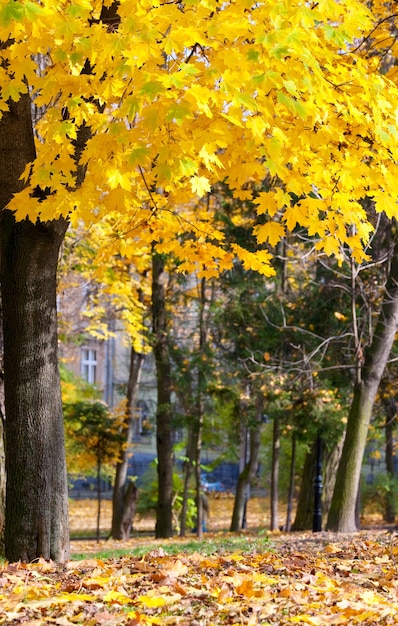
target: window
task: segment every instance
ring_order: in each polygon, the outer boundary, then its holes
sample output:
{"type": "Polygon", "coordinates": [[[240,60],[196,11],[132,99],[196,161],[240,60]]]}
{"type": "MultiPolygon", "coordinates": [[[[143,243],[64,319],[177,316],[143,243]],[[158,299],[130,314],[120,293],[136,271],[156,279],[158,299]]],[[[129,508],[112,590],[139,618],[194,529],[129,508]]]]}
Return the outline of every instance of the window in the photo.
{"type": "Polygon", "coordinates": [[[97,359],[97,354],[96,350],[92,349],[83,348],[81,354],[81,377],[89,383],[93,385],[96,381],[97,359]]]}

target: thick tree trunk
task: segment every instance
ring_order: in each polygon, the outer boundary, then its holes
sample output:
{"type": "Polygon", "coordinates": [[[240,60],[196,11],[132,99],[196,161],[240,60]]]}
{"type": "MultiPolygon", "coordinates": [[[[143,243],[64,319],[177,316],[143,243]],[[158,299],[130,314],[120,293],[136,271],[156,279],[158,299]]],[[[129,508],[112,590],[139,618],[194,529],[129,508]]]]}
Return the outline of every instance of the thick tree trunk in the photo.
{"type": "Polygon", "coordinates": [[[130,448],[132,442],[134,426],[136,405],[138,389],[138,383],[144,359],[144,355],[131,348],[129,376],[127,392],[126,419],[123,436],[123,444],[120,454],[120,460],[117,464],[113,491],[111,536],[115,539],[127,539],[126,532],[126,516],[131,508],[127,492],[128,463],[131,451],[130,448]]]}
{"type": "Polygon", "coordinates": [[[23,95],[17,103],[9,102],[10,110],[3,115],[0,121],[0,174],[1,286],[3,307],[4,353],[6,468],[7,474],[5,536],[5,554],[9,561],[29,561],[41,556],[63,562],[69,556],[67,489],[62,408],[57,352],[56,276],[59,251],[67,226],[64,220],[34,224],[27,220],[16,224],[11,213],[5,210],[12,196],[24,187],[20,177],[27,164],[35,159],[35,152],[29,95],[23,95]]]}
{"type": "Polygon", "coordinates": [[[57,349],[56,275],[60,245],[68,224],[63,220],[34,224],[27,220],[17,223],[9,212],[3,212],[1,223],[1,285],[3,301],[4,357],[6,418],[6,461],[7,481],[5,539],[6,557],[11,561],[30,561],[40,556],[57,561],[65,561],[69,556],[68,499],[64,443],[64,433],[57,349]]]}
{"type": "Polygon", "coordinates": [[[163,261],[161,255],[153,254],[152,277],[152,310],[154,341],[154,350],[157,378],[157,398],[156,431],[157,443],[158,499],[155,532],[157,538],[170,538],[173,533],[173,517],[172,512],[173,500],[174,434],[171,403],[171,367],[167,339],[168,325],[165,304],[165,298],[164,281],[165,277],[163,261]]]}
{"type": "Polygon", "coordinates": [[[4,443],[5,435],[4,431],[5,425],[5,412],[4,389],[4,354],[3,333],[1,296],[0,298],[0,554],[4,554],[4,539],[5,517],[5,505],[6,483],[5,456],[5,448],[4,443]]]}
{"type": "Polygon", "coordinates": [[[5,424],[2,418],[0,421],[0,554],[3,555],[5,546],[4,543],[5,519],[5,507],[6,485],[5,453],[5,448],[4,444],[5,434],[4,432],[5,424]]]}
{"type": "Polygon", "coordinates": [[[368,430],[375,398],[394,340],[398,323],[398,243],[396,243],[392,259],[390,271],[386,286],[386,295],[379,316],[372,342],[366,354],[362,378],[360,382],[355,386],[353,399],[348,418],[345,439],[336,478],[336,482],[327,523],[327,529],[339,532],[346,532],[355,531],[357,527],[355,511],[360,479],[361,468],[368,430]]]}

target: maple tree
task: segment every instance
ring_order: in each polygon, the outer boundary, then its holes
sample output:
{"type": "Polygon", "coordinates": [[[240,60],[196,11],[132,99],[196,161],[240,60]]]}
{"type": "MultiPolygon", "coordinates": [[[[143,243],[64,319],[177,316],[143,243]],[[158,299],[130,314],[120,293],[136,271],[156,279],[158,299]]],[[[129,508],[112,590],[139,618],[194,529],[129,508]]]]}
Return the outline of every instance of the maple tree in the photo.
{"type": "Polygon", "coordinates": [[[312,5],[285,1],[256,4],[243,0],[218,4],[216,0],[163,3],[144,0],[123,0],[119,2],[0,0],[1,77],[0,119],[0,188],[2,268],[1,273],[5,336],[6,441],[14,463],[7,463],[9,489],[6,519],[6,551],[11,559],[29,560],[39,555],[62,560],[68,555],[66,522],[67,498],[64,460],[48,455],[48,450],[63,450],[62,415],[56,359],[55,279],[58,254],[68,224],[93,223],[112,216],[117,234],[111,245],[113,252],[155,246],[157,254],[171,252],[182,260],[181,272],[199,267],[205,277],[231,267],[236,253],[246,266],[270,276],[272,256],[263,244],[274,244],[298,223],[317,239],[317,247],[338,255],[342,243],[360,260],[372,227],[358,199],[369,194],[378,210],[395,216],[397,180],[396,114],[398,90],[389,77],[378,73],[378,60],[364,53],[359,41],[374,29],[375,21],[366,4],[353,0],[334,4],[324,0],[312,5]],[[259,250],[253,253],[234,243],[224,247],[222,233],[213,225],[211,203],[202,210],[193,199],[208,193],[217,180],[226,179],[237,198],[253,198],[259,214],[267,216],[255,229],[259,250]],[[26,439],[35,451],[28,459],[31,476],[41,476],[36,470],[47,457],[46,480],[24,487],[26,439]],[[260,183],[270,173],[276,184],[267,192],[253,193],[246,182],[260,183]],[[23,537],[21,521],[29,510],[29,528],[23,537]],[[292,206],[290,192],[301,200],[292,206]],[[41,508],[29,500],[33,493],[41,508]],[[21,496],[11,499],[14,488],[21,496]],[[28,364],[25,355],[36,355],[28,364]]]}

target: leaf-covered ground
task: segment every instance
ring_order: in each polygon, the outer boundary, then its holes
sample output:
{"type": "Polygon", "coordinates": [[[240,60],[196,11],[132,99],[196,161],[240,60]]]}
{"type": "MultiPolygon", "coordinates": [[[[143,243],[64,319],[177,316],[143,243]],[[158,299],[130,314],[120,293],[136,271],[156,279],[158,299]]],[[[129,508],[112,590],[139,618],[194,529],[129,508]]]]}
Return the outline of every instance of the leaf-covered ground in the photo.
{"type": "MultiPolygon", "coordinates": [[[[271,536],[269,543],[253,534],[239,538],[239,550],[233,535],[209,535],[204,543],[205,551],[185,550],[186,543],[160,542],[143,555],[106,558],[89,557],[60,566],[42,561],[28,565],[6,564],[0,568],[0,624],[37,626],[47,624],[66,626],[81,624],[89,626],[172,624],[191,626],[269,624],[398,624],[398,536],[393,533],[374,530],[342,536],[325,533],[314,534],[306,533],[271,536]],[[175,553],[176,544],[180,551],[175,553]]],[[[118,547],[137,546],[136,540],[118,547]]],[[[107,542],[108,549],[116,542],[107,542]]]]}

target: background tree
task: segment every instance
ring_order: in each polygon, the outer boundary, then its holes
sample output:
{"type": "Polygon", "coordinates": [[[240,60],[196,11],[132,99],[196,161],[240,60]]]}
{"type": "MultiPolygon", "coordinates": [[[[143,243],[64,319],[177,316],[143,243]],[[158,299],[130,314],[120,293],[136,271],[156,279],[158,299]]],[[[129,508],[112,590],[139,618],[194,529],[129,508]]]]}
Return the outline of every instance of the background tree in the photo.
{"type": "Polygon", "coordinates": [[[373,406],[380,382],[387,364],[395,337],[398,321],[398,245],[396,245],[391,260],[391,265],[385,289],[385,297],[381,307],[377,323],[372,340],[364,356],[364,362],[359,381],[355,385],[353,399],[348,418],[345,438],[327,523],[327,529],[348,532],[357,529],[356,513],[356,506],[360,477],[360,473],[368,428],[372,414],[373,406]]]}
{"type": "Polygon", "coordinates": [[[121,436],[120,421],[110,414],[105,404],[101,402],[80,402],[64,405],[65,424],[69,440],[72,444],[73,454],[75,458],[75,469],[86,472],[95,467],[96,471],[97,515],[97,542],[100,538],[101,494],[101,483],[104,476],[103,473],[107,464],[113,463],[117,460],[120,449],[120,442],[121,436]]]}
{"type": "MultiPolygon", "coordinates": [[[[124,334],[125,341],[131,343],[125,398],[121,402],[120,410],[125,410],[126,418],[121,424],[120,449],[116,466],[112,502],[112,520],[111,533],[114,539],[126,539],[131,529],[130,511],[137,494],[128,478],[128,466],[132,453],[132,440],[138,417],[137,396],[140,377],[145,354],[149,352],[148,337],[149,300],[148,257],[142,253],[138,255],[132,250],[117,253],[113,246],[116,235],[114,221],[111,217],[86,232],[80,228],[70,230],[65,242],[60,274],[60,290],[63,295],[60,308],[60,339],[67,344],[80,341],[83,336],[92,336],[97,339],[111,341],[114,336],[116,325],[124,334]],[[69,303],[76,300],[69,295],[76,288],[81,292],[80,309],[71,313],[69,303]],[[76,316],[81,318],[77,324],[76,316]]],[[[115,406],[120,399],[108,385],[105,390],[106,401],[115,406]]]]}
{"type": "Polygon", "coordinates": [[[173,499],[174,435],[174,428],[172,410],[171,385],[171,362],[167,340],[169,323],[166,308],[164,280],[166,280],[164,261],[159,254],[154,253],[152,268],[152,308],[153,330],[153,347],[155,359],[157,382],[156,440],[157,444],[158,497],[155,534],[159,538],[167,538],[173,535],[172,503],[173,499]]]}

